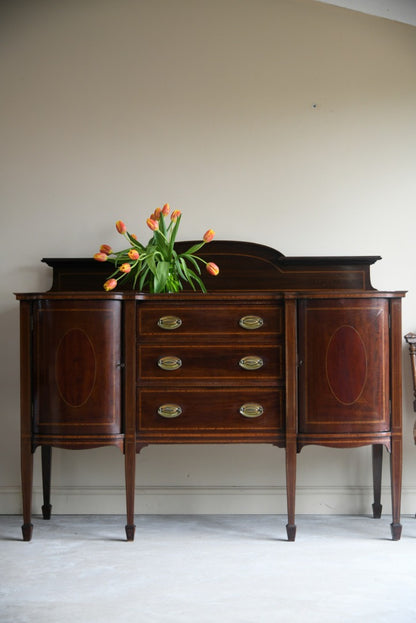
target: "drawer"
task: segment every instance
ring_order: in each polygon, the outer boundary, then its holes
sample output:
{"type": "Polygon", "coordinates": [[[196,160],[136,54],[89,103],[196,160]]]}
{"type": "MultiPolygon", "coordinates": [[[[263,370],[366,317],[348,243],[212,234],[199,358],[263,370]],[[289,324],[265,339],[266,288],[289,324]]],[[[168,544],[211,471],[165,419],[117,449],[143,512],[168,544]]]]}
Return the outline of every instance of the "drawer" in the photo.
{"type": "Polygon", "coordinates": [[[192,346],[179,344],[168,348],[163,345],[143,345],[138,347],[138,381],[160,381],[175,382],[179,380],[211,381],[224,379],[245,382],[262,380],[276,383],[282,380],[283,374],[283,347],[279,345],[275,346],[261,344],[257,346],[248,345],[210,346],[205,344],[192,346]]]}
{"type": "Polygon", "coordinates": [[[138,328],[139,337],[162,337],[170,340],[174,335],[193,336],[207,336],[215,334],[221,336],[239,336],[252,339],[256,336],[271,336],[283,334],[283,307],[278,303],[271,305],[247,305],[243,303],[234,305],[210,305],[208,301],[206,305],[190,306],[170,304],[172,305],[157,306],[139,303],[137,312],[138,328]]]}
{"type": "Polygon", "coordinates": [[[254,388],[223,388],[185,388],[160,391],[156,389],[144,388],[137,392],[137,432],[141,435],[161,433],[178,434],[184,433],[197,435],[207,433],[223,435],[229,433],[266,433],[274,436],[283,431],[283,390],[279,388],[274,389],[254,388]]]}

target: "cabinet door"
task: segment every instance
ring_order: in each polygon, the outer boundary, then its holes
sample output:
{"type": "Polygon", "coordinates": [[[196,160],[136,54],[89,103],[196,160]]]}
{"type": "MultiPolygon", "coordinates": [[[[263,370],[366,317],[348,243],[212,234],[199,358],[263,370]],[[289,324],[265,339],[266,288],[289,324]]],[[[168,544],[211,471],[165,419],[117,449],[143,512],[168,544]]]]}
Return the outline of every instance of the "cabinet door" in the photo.
{"type": "Polygon", "coordinates": [[[34,432],[40,435],[112,435],[121,433],[121,380],[120,376],[121,322],[121,301],[42,300],[38,302],[34,314],[34,337],[33,352],[35,376],[34,381],[34,432]]]}
{"type": "Polygon", "coordinates": [[[358,433],[390,431],[389,384],[389,342],[388,301],[384,299],[315,299],[300,301],[299,313],[299,432],[308,434],[333,433],[358,433]]]}

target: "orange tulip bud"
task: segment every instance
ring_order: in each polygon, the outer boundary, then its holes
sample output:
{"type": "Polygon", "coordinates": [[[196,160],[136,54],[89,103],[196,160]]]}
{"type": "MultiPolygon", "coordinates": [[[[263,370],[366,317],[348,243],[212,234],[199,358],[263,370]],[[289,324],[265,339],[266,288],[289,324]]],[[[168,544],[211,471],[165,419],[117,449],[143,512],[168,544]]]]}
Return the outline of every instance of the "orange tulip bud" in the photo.
{"type": "Polygon", "coordinates": [[[103,286],[106,291],[109,291],[114,289],[117,285],[117,280],[113,278],[106,281],[103,286]]]}
{"type": "Polygon", "coordinates": [[[159,229],[159,225],[158,221],[151,218],[148,218],[146,222],[148,226],[151,230],[155,231],[159,229]]]}
{"type": "Polygon", "coordinates": [[[210,242],[214,238],[215,234],[214,230],[210,229],[206,231],[203,237],[203,239],[206,243],[210,242]]]}
{"type": "Polygon", "coordinates": [[[156,208],[154,212],[150,217],[152,220],[159,221],[161,217],[162,210],[159,206],[158,208],[156,208]]]}
{"type": "Polygon", "coordinates": [[[206,264],[206,269],[208,273],[214,276],[218,275],[219,273],[219,268],[215,263],[211,262],[210,262],[206,264]]]}
{"type": "Polygon", "coordinates": [[[139,254],[137,250],[135,249],[131,249],[128,251],[128,255],[131,260],[135,260],[139,259],[139,254]]]}
{"type": "Polygon", "coordinates": [[[98,261],[103,262],[107,261],[108,257],[106,253],[102,252],[101,252],[94,254],[94,259],[98,261]]]}
{"type": "Polygon", "coordinates": [[[166,216],[170,213],[170,207],[168,203],[165,203],[162,209],[162,213],[165,217],[166,216]]]}
{"type": "Polygon", "coordinates": [[[123,221],[120,220],[116,222],[116,227],[117,231],[121,234],[125,234],[127,230],[126,226],[123,221]]]}
{"type": "Polygon", "coordinates": [[[120,272],[128,274],[131,270],[131,265],[128,263],[123,263],[119,268],[120,272]]]}
{"type": "Polygon", "coordinates": [[[112,254],[112,249],[109,245],[105,244],[102,244],[100,248],[100,252],[105,254],[108,255],[112,254]]]}
{"type": "Polygon", "coordinates": [[[179,210],[174,210],[171,215],[171,219],[172,221],[176,221],[179,217],[181,215],[181,211],[179,210]]]}

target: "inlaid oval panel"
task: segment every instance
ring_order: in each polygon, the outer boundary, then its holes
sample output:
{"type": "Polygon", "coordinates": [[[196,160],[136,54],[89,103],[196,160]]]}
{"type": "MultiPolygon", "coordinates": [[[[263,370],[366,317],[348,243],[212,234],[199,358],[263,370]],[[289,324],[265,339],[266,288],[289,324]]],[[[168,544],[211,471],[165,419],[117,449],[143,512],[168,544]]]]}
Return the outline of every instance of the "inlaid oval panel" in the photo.
{"type": "Polygon", "coordinates": [[[93,346],[89,337],[82,329],[70,329],[63,337],[58,346],[56,354],[56,364],[55,371],[58,390],[63,400],[69,405],[73,407],[80,407],[87,401],[91,394],[95,384],[96,374],[96,358],[93,346]]]}
{"type": "Polygon", "coordinates": [[[334,397],[340,402],[346,404],[352,404],[358,400],[364,388],[367,377],[367,355],[363,341],[357,330],[351,326],[346,325],[338,328],[332,336],[329,343],[326,356],[326,372],[329,385],[334,397]]]}

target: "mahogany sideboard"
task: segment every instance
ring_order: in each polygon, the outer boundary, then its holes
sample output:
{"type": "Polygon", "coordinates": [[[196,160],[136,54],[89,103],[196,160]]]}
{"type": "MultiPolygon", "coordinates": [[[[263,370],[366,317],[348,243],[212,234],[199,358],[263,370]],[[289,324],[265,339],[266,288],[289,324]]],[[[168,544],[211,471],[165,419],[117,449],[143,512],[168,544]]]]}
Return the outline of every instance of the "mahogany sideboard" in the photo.
{"type": "MultiPolygon", "coordinates": [[[[134,540],[135,455],[148,444],[201,443],[269,443],[283,449],[286,456],[287,540],[295,540],[296,455],[308,444],[341,448],[372,446],[374,496],[373,517],[381,517],[381,479],[383,446],[390,453],[392,509],[391,535],[394,541],[401,537],[400,511],[402,448],[401,405],[401,302],[404,292],[378,292],[370,284],[370,267],[380,256],[340,257],[286,257],[274,249],[254,243],[234,241],[212,241],[200,254],[220,265],[219,277],[206,277],[207,294],[187,291],[175,294],[151,294],[126,289],[107,293],[101,289],[110,267],[89,259],[43,259],[53,270],[53,282],[50,292],[17,294],[20,305],[21,347],[21,453],[24,541],[32,538],[31,508],[34,450],[41,446],[44,502],[42,509],[44,519],[50,518],[51,447],[75,449],[115,445],[124,453],[127,517],[126,540],[134,540]]],[[[182,242],[175,245],[179,253],[193,243],[182,242]]]]}

